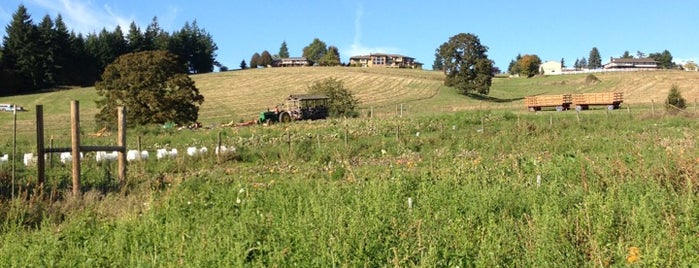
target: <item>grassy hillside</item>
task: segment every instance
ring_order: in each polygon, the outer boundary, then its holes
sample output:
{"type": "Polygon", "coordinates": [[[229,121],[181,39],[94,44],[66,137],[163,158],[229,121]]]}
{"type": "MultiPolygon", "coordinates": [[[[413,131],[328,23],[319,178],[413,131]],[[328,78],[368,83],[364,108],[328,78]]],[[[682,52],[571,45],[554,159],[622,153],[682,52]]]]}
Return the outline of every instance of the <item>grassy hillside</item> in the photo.
{"type": "MultiPolygon", "coordinates": [[[[699,73],[669,71],[595,74],[602,82],[592,85],[585,83],[585,75],[574,75],[527,78],[495,78],[490,93],[486,98],[459,95],[451,88],[443,86],[441,73],[432,71],[330,67],[308,68],[279,68],[236,71],[191,76],[206,99],[200,110],[200,121],[206,126],[216,126],[222,123],[254,119],[262,111],[282,102],[287,95],[306,92],[307,86],[313,82],[330,77],[339,78],[360,99],[363,116],[371,109],[379,116],[390,114],[395,115],[401,103],[407,114],[431,114],[473,109],[510,109],[524,111],[521,98],[528,95],[573,92],[591,92],[624,91],[627,104],[634,105],[663,101],[672,84],[678,84],[689,104],[693,106],[699,95],[699,73]]],[[[81,104],[81,122],[86,132],[95,131],[93,116],[96,112],[94,101],[97,97],[93,88],[83,88],[1,98],[0,103],[16,103],[28,108],[31,112],[20,113],[18,124],[21,135],[33,135],[34,107],[38,104],[44,105],[47,136],[60,135],[68,130],[70,100],[79,100],[81,104]]],[[[8,135],[11,128],[11,113],[0,113],[0,135],[8,135]]]]}

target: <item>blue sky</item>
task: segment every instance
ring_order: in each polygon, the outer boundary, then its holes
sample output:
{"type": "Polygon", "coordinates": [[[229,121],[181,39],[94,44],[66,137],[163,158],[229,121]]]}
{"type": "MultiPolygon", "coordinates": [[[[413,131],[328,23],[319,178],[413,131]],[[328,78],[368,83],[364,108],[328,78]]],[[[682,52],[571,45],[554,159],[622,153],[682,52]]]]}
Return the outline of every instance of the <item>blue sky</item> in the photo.
{"type": "Polygon", "coordinates": [[[223,0],[193,1],[169,0],[1,0],[0,5],[0,35],[4,35],[5,29],[19,4],[24,3],[36,24],[48,13],[53,19],[60,12],[69,28],[85,34],[98,31],[105,27],[112,31],[117,24],[126,29],[132,20],[144,29],[156,15],[162,27],[169,32],[180,29],[186,21],[197,20],[198,24],[213,36],[218,46],[217,60],[235,70],[243,59],[248,63],[253,53],[266,50],[277,55],[282,42],[286,40],[291,56],[301,56],[303,48],[316,38],[339,48],[343,63],[351,56],[372,53],[395,53],[414,57],[430,69],[433,62],[435,49],[450,37],[459,33],[473,33],[480,37],[481,42],[490,48],[488,54],[503,71],[517,54],[537,54],[543,61],[564,59],[569,67],[579,58],[587,57],[592,47],[597,47],[605,64],[612,57],[619,57],[626,49],[635,56],[637,50],[647,53],[669,50],[676,61],[699,60],[699,0],[623,0],[555,1],[547,0],[525,1],[503,0],[419,1],[415,0],[393,1],[339,0],[333,1],[302,0],[290,1],[252,0],[223,0]]]}

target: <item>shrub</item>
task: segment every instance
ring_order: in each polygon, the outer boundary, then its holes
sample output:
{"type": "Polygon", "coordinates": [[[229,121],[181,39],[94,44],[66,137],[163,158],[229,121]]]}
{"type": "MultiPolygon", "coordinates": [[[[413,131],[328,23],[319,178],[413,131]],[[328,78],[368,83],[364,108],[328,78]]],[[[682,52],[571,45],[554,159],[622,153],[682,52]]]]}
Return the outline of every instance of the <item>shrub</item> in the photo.
{"type": "Polygon", "coordinates": [[[673,84],[668,94],[666,101],[666,109],[668,112],[675,113],[686,108],[686,101],[682,96],[678,85],[674,84],[673,84]]]}
{"type": "Polygon", "coordinates": [[[602,81],[599,78],[592,74],[590,74],[586,77],[585,82],[586,85],[591,85],[596,84],[602,81]]]}
{"type": "Polygon", "coordinates": [[[357,117],[358,114],[355,109],[359,102],[354,96],[351,91],[344,86],[344,82],[335,78],[331,77],[320,81],[317,81],[308,86],[309,93],[316,94],[324,94],[330,98],[329,111],[330,109],[330,115],[334,117],[340,116],[357,117]]]}

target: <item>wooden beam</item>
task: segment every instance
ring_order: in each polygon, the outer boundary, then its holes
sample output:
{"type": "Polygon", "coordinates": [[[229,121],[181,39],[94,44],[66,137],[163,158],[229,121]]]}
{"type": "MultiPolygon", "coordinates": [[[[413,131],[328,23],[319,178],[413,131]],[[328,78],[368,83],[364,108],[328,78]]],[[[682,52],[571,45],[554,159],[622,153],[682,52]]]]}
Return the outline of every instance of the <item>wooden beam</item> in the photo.
{"type": "Polygon", "coordinates": [[[72,166],[72,183],[73,187],[72,191],[73,195],[77,197],[81,194],[80,171],[81,173],[80,158],[80,132],[79,101],[71,101],[71,124],[72,166]]]}

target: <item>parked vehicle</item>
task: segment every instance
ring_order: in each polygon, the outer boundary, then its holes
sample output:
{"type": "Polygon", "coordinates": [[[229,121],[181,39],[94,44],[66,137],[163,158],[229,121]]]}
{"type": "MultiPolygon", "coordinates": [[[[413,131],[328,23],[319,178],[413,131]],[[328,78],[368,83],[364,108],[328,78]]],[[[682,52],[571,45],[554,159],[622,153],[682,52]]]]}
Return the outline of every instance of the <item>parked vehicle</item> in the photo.
{"type": "Polygon", "coordinates": [[[22,106],[18,106],[14,104],[0,104],[0,111],[12,112],[13,111],[25,111],[25,110],[22,106]]]}
{"type": "Polygon", "coordinates": [[[314,120],[327,118],[329,114],[328,106],[330,98],[324,95],[316,95],[305,94],[301,95],[290,95],[284,104],[279,105],[272,111],[270,110],[260,113],[259,121],[260,123],[287,122],[298,120],[314,120]]]}

